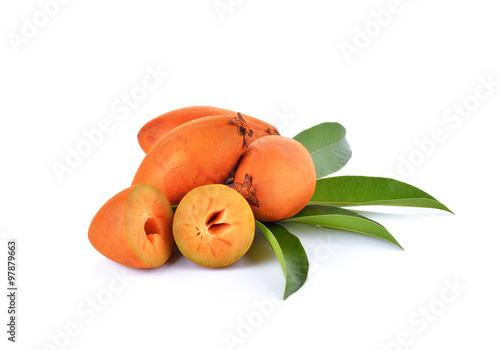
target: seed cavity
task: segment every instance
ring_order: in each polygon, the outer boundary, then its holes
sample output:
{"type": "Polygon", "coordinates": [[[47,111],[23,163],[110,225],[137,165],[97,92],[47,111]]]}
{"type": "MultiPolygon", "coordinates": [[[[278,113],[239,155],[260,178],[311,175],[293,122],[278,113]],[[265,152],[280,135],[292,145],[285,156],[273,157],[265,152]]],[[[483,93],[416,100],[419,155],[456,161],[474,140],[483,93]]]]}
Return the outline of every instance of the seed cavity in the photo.
{"type": "Polygon", "coordinates": [[[220,224],[215,224],[210,226],[207,230],[210,235],[219,235],[230,228],[231,226],[230,224],[224,223],[218,223],[220,224]]]}
{"type": "Polygon", "coordinates": [[[157,219],[156,218],[151,216],[150,218],[149,216],[144,224],[144,231],[146,235],[146,236],[151,235],[159,234],[159,233],[161,230],[160,226],[157,219]]]}
{"type": "Polygon", "coordinates": [[[207,218],[205,225],[207,227],[209,227],[215,224],[219,224],[222,223],[224,217],[225,211],[225,209],[217,211],[216,211],[209,215],[207,218]]]}

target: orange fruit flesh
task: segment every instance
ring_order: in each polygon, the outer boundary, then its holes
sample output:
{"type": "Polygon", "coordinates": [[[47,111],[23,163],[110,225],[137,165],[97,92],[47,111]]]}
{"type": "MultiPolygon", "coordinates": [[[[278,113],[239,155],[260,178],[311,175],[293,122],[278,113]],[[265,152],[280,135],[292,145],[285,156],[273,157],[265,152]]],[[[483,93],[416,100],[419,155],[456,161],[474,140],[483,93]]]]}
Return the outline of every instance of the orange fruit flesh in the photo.
{"type": "Polygon", "coordinates": [[[159,266],[166,262],[172,253],[173,245],[171,231],[173,214],[172,209],[168,201],[165,197],[158,189],[150,185],[142,184],[137,186],[132,190],[127,199],[124,224],[128,243],[134,255],[143,263],[148,266],[153,267],[159,266]]]}
{"type": "Polygon", "coordinates": [[[224,185],[217,184],[198,187],[188,193],[181,201],[175,213],[173,229],[174,238],[180,251],[184,256],[198,264],[209,267],[220,267],[228,265],[236,261],[244,255],[250,247],[253,241],[255,230],[254,216],[250,207],[244,198],[234,190],[224,185]]]}

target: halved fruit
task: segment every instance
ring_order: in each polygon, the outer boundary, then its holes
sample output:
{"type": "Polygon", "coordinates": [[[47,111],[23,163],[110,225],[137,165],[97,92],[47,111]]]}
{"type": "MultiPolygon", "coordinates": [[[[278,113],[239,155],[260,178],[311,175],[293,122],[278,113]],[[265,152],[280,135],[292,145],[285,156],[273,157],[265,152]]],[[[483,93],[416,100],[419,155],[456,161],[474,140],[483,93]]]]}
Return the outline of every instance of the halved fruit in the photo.
{"type": "Polygon", "coordinates": [[[88,235],[90,242],[96,250],[106,257],[120,264],[137,268],[150,268],[159,266],[165,263],[172,253],[174,243],[172,233],[173,212],[170,204],[162,192],[152,185],[140,184],[123,190],[105,203],[97,213],[90,224],[88,235]]]}
{"type": "Polygon", "coordinates": [[[246,253],[252,244],[255,232],[255,223],[252,211],[246,200],[237,192],[231,188],[220,184],[214,184],[197,187],[189,192],[180,202],[175,212],[173,227],[173,233],[176,244],[183,255],[195,263],[209,267],[221,267],[234,263],[246,253]]]}

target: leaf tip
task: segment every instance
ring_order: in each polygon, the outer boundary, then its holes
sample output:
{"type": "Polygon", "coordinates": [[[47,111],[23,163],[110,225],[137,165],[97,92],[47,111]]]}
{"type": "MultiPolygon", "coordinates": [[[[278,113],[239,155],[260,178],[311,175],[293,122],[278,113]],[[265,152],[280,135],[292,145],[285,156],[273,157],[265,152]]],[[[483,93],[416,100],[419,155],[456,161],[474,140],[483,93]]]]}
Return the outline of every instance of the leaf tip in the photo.
{"type": "Polygon", "coordinates": [[[445,209],[442,209],[452,214],[453,215],[457,215],[455,213],[445,206],[443,205],[445,209]]]}
{"type": "Polygon", "coordinates": [[[450,213],[453,215],[455,215],[455,213],[447,207],[447,206],[440,202],[436,200],[436,201],[439,205],[438,207],[434,207],[435,209],[439,209],[450,213]]]}

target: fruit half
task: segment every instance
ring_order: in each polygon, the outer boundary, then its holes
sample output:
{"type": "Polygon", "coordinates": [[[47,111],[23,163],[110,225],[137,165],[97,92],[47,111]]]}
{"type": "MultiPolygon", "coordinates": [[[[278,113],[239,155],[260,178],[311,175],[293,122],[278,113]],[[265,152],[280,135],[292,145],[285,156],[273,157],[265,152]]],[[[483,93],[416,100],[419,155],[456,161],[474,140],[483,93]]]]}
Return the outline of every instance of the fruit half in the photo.
{"type": "Polygon", "coordinates": [[[90,224],[88,235],[89,241],[96,250],[106,257],[120,264],[137,268],[150,268],[159,266],[165,263],[172,253],[174,243],[172,233],[173,212],[171,206],[165,196],[158,189],[151,185],[141,184],[123,190],[105,203],[97,213],[90,224]]]}
{"type": "Polygon", "coordinates": [[[248,203],[241,195],[231,188],[220,184],[215,184],[198,187],[190,191],[180,202],[175,212],[173,227],[173,233],[176,244],[183,255],[195,263],[209,267],[221,267],[234,263],[246,253],[252,244],[255,232],[255,223],[252,211],[248,203]]]}

